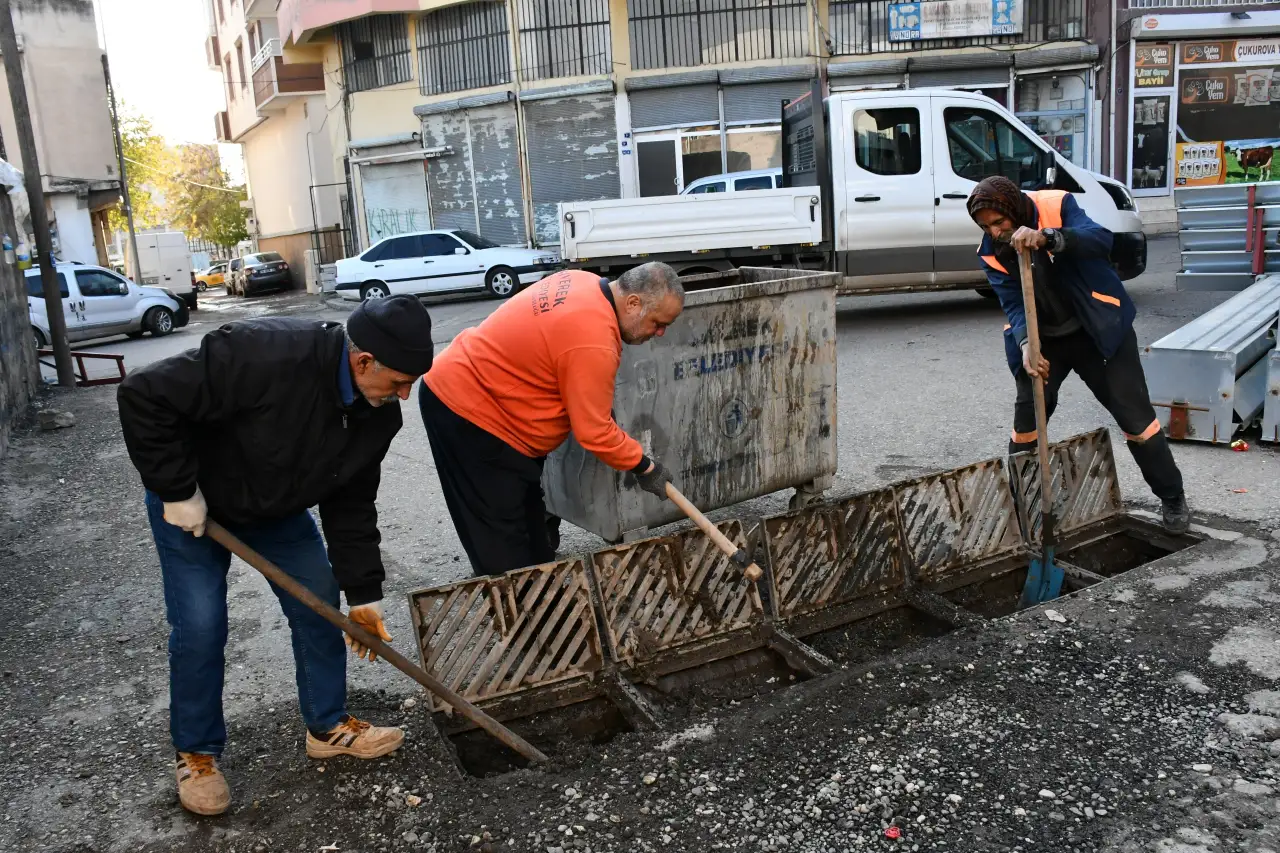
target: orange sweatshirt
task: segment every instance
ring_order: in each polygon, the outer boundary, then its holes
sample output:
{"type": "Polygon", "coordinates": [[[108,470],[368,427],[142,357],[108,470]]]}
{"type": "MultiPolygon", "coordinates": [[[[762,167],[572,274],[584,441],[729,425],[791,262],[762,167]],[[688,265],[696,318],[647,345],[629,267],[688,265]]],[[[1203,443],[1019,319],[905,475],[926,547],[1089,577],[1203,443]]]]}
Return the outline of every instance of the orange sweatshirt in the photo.
{"type": "Polygon", "coordinates": [[[455,413],[497,437],[528,457],[543,457],[560,445],[571,431],[581,445],[614,469],[629,470],[639,464],[644,453],[639,443],[620,428],[611,415],[616,378],[621,359],[621,338],[615,310],[601,289],[599,276],[583,271],[561,271],[538,282],[508,300],[477,327],[463,330],[435,360],[424,380],[439,399],[455,413]]]}

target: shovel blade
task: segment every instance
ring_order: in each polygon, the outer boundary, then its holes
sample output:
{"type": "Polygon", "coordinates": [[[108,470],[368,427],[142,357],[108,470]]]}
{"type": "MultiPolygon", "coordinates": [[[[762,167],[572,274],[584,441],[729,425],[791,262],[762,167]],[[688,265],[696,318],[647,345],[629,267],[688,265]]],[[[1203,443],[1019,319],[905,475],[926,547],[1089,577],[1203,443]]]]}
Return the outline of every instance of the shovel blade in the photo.
{"type": "Polygon", "coordinates": [[[1027,576],[1019,603],[1021,609],[1056,599],[1060,594],[1063,581],[1063,571],[1054,561],[1054,548],[1050,547],[1044,550],[1041,555],[1032,559],[1029,565],[1027,576]]]}

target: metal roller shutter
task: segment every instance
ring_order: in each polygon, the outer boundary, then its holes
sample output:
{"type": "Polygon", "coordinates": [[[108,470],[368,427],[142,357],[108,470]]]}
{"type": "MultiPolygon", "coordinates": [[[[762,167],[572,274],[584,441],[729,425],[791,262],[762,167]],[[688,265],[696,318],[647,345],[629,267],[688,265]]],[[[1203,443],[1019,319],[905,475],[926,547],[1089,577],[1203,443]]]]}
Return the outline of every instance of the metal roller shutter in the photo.
{"type": "Polygon", "coordinates": [[[560,231],[557,204],[561,202],[619,198],[620,193],[614,101],[612,94],[595,94],[527,102],[524,106],[525,125],[532,192],[535,242],[539,245],[559,244],[560,231]]]}
{"type": "Polygon", "coordinates": [[[748,85],[726,86],[723,91],[724,99],[724,116],[726,124],[761,123],[778,124],[781,119],[781,100],[796,98],[809,90],[808,80],[792,80],[748,85]]]}
{"type": "Polygon", "coordinates": [[[451,154],[432,159],[427,166],[427,172],[433,228],[462,228],[475,230],[476,224],[471,164],[469,154],[466,115],[462,110],[449,113],[427,116],[422,119],[422,137],[424,148],[446,146],[452,150],[451,154]]]}
{"type": "Polygon", "coordinates": [[[975,67],[969,68],[934,71],[921,71],[911,70],[910,75],[910,84],[912,88],[920,88],[936,86],[979,85],[1009,85],[1009,67],[975,67]]]}
{"type": "Polygon", "coordinates": [[[360,165],[360,173],[368,240],[372,243],[393,235],[430,228],[431,219],[428,209],[426,181],[423,160],[412,160],[405,162],[360,165]]]}
{"type": "Polygon", "coordinates": [[[504,105],[468,110],[468,115],[473,173],[478,211],[478,230],[481,235],[502,245],[524,245],[526,241],[523,199],[520,174],[518,130],[514,106],[504,105]]]}
{"type": "Polygon", "coordinates": [[[636,130],[684,125],[715,124],[719,122],[719,105],[718,88],[714,83],[671,88],[638,90],[629,92],[632,128],[636,130]]]}

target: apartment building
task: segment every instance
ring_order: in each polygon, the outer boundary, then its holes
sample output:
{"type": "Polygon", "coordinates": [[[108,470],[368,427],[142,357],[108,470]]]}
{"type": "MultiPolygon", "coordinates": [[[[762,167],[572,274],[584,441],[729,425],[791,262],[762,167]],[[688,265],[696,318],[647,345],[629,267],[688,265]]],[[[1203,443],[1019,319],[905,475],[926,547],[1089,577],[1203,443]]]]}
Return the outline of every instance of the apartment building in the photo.
{"type": "MultiPolygon", "coordinates": [[[[98,30],[93,0],[63,0],[54,4],[43,0],[14,0],[12,5],[43,186],[53,234],[53,253],[58,259],[106,265],[108,248],[107,213],[120,202],[120,178],[105,75],[104,54],[98,44],[98,30]]],[[[22,166],[7,80],[0,74],[0,157],[22,166]]]]}
{"type": "Polygon", "coordinates": [[[781,165],[780,102],[805,91],[811,78],[825,76],[831,90],[941,86],[980,91],[1009,106],[1068,158],[1093,168],[1102,163],[1104,96],[1098,77],[1111,18],[1105,0],[932,0],[923,4],[865,0],[614,0],[281,0],[277,20],[285,62],[322,62],[335,174],[342,175],[356,241],[362,246],[390,234],[426,227],[464,227],[502,244],[553,244],[558,241],[558,201],[673,194],[704,175],[781,165]]]}
{"type": "Polygon", "coordinates": [[[324,246],[331,261],[346,251],[340,242],[343,225],[335,167],[342,164],[333,154],[330,111],[326,107],[324,70],[320,61],[285,63],[277,18],[277,0],[207,0],[206,12],[210,26],[205,48],[209,66],[223,73],[226,108],[214,116],[217,140],[242,145],[250,207],[249,226],[259,251],[278,251],[289,263],[298,289],[305,285],[306,251],[324,246]]]}

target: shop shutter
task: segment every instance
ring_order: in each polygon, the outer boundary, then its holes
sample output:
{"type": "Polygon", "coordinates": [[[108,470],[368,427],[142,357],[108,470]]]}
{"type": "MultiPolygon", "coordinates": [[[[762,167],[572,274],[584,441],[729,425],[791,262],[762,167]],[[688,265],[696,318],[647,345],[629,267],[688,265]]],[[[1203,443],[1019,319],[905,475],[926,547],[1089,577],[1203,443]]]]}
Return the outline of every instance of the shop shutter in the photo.
{"type": "Polygon", "coordinates": [[[519,154],[520,149],[514,105],[503,105],[468,110],[472,163],[479,223],[478,230],[481,235],[502,245],[525,245],[526,240],[519,154]]]}
{"type": "Polygon", "coordinates": [[[366,164],[359,166],[368,239],[370,244],[392,235],[431,228],[431,222],[427,199],[427,189],[423,160],[418,159],[410,161],[381,164],[366,164]]]}
{"type": "Polygon", "coordinates": [[[426,116],[422,122],[422,140],[425,148],[448,146],[452,153],[431,159],[426,165],[433,227],[475,229],[476,221],[465,111],[458,110],[453,112],[426,116]]]}
{"type": "Polygon", "coordinates": [[[809,91],[809,84],[806,79],[745,85],[726,86],[723,91],[724,99],[724,117],[727,125],[750,123],[757,124],[779,124],[781,120],[781,102],[785,99],[793,99],[809,91]]]}
{"type": "Polygon", "coordinates": [[[1009,67],[980,67],[922,71],[910,70],[910,84],[912,88],[919,88],[939,86],[1009,85],[1009,67]]]}
{"type": "Polygon", "coordinates": [[[715,124],[719,123],[719,104],[718,87],[714,83],[697,85],[629,91],[632,129],[639,130],[650,128],[715,124]]]}
{"type": "Polygon", "coordinates": [[[559,243],[560,233],[557,203],[618,198],[620,194],[614,101],[612,94],[586,95],[525,102],[524,111],[534,218],[534,240],[539,245],[554,245],[559,243]]]}

